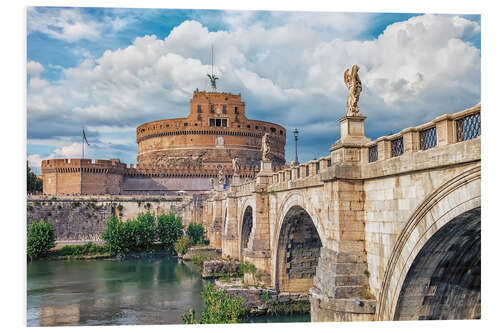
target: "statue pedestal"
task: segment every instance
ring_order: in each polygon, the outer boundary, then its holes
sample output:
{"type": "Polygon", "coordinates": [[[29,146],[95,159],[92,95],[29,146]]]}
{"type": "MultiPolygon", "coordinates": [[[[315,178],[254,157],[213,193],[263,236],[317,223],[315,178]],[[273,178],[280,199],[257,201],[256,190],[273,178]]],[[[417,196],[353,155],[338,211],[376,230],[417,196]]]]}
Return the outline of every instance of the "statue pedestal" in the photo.
{"type": "Polygon", "coordinates": [[[361,151],[370,140],[365,137],[364,124],[366,117],[361,115],[357,115],[355,116],[346,116],[340,119],[339,118],[340,126],[340,139],[333,143],[330,149],[332,164],[357,164],[361,162],[361,151]]]}
{"type": "Polygon", "coordinates": [[[367,117],[362,115],[358,115],[356,116],[346,116],[340,119],[339,118],[340,128],[340,139],[335,142],[331,147],[330,151],[336,150],[344,146],[361,146],[371,141],[365,137],[364,122],[367,117]]]}
{"type": "Polygon", "coordinates": [[[241,183],[240,176],[238,175],[233,175],[232,180],[231,186],[232,185],[240,185],[241,183]]]}
{"type": "Polygon", "coordinates": [[[262,175],[269,175],[273,173],[272,164],[272,162],[270,161],[263,161],[262,159],[261,163],[261,167],[259,172],[257,176],[262,175]]]}
{"type": "Polygon", "coordinates": [[[363,137],[365,136],[364,125],[364,121],[367,117],[360,114],[356,116],[346,116],[340,119],[339,118],[341,139],[349,136],[363,137]]]}

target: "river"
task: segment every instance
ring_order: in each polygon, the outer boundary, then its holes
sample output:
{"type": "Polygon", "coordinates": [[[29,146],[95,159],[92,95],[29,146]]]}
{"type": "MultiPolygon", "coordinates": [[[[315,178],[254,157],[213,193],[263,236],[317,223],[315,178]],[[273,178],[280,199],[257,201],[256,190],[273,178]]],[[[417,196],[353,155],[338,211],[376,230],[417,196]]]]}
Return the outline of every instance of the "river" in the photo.
{"type": "MultiPolygon", "coordinates": [[[[27,266],[27,326],[98,325],[143,325],[182,324],[181,315],[194,307],[198,317],[204,305],[200,293],[205,282],[201,277],[199,269],[191,263],[183,263],[174,258],[165,257],[161,258],[119,260],[92,260],[42,261],[30,262],[27,266]]],[[[310,315],[244,318],[244,322],[303,322],[310,321],[310,315]]]]}

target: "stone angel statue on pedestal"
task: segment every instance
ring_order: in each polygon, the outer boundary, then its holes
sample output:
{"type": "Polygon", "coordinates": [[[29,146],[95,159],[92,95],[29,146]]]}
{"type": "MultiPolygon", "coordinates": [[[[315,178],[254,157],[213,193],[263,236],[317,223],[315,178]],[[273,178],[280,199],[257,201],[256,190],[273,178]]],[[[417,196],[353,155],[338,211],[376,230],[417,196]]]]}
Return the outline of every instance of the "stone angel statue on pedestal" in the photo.
{"type": "Polygon", "coordinates": [[[239,176],[240,173],[241,165],[238,157],[236,157],[232,159],[233,171],[233,172],[235,176],[239,176]]]}
{"type": "Polygon", "coordinates": [[[218,184],[224,184],[225,182],[225,178],[223,169],[222,165],[219,164],[216,166],[217,170],[217,176],[218,184]]]}
{"type": "Polygon", "coordinates": [[[270,151],[270,140],[269,133],[265,133],[263,137],[262,138],[262,160],[267,162],[270,161],[271,154],[270,151]]]}
{"type": "Polygon", "coordinates": [[[362,84],[358,74],[359,68],[357,65],[353,65],[350,74],[348,68],[344,73],[344,82],[348,90],[349,94],[347,102],[347,111],[346,116],[356,116],[360,115],[358,104],[360,94],[362,90],[362,84]]]}

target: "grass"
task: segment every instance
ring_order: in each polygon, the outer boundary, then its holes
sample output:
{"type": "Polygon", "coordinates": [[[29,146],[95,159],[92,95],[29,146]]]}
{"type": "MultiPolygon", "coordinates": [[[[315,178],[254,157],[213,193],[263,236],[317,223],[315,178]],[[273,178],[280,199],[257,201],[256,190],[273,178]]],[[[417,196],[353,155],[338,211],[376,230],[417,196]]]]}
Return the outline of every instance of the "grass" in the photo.
{"type": "Polygon", "coordinates": [[[109,252],[105,246],[90,242],[83,245],[66,245],[61,247],[57,247],[50,251],[50,258],[62,258],[71,259],[91,257],[109,256],[109,252]]]}
{"type": "Polygon", "coordinates": [[[267,312],[271,315],[278,315],[301,314],[306,314],[310,312],[310,301],[302,301],[284,302],[272,301],[269,305],[267,312]]]}

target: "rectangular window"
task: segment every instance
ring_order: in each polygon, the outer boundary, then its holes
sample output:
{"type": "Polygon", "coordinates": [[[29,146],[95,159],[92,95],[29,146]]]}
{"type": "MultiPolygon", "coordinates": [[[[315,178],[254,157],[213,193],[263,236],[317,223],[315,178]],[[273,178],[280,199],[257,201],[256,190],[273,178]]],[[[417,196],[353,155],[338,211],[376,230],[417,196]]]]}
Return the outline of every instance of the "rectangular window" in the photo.
{"type": "Polygon", "coordinates": [[[210,105],[210,113],[214,113],[214,105],[210,105]]]}
{"type": "Polygon", "coordinates": [[[476,113],[465,117],[461,119],[456,120],[456,124],[457,142],[468,140],[479,137],[481,134],[481,124],[480,113],[476,113]]]}
{"type": "Polygon", "coordinates": [[[208,120],[211,127],[227,127],[227,119],[222,119],[218,118],[216,119],[212,118],[208,120]]]}
{"type": "Polygon", "coordinates": [[[436,127],[433,127],[419,132],[420,144],[420,149],[423,150],[429,149],[435,147],[437,142],[436,137],[436,127]]]}
{"type": "Polygon", "coordinates": [[[223,105],[223,111],[222,111],[225,115],[227,112],[227,110],[226,105],[223,105]]]}
{"type": "Polygon", "coordinates": [[[404,152],[403,138],[401,137],[391,141],[391,157],[396,157],[402,155],[404,152]]]}
{"type": "Polygon", "coordinates": [[[239,114],[239,111],[237,105],[235,108],[235,114],[239,114]]]}
{"type": "Polygon", "coordinates": [[[378,145],[374,145],[374,146],[369,147],[368,151],[369,163],[374,162],[378,160],[378,145]]]}
{"type": "Polygon", "coordinates": [[[197,111],[198,113],[202,113],[202,110],[201,105],[198,104],[197,107],[197,111]]]}

